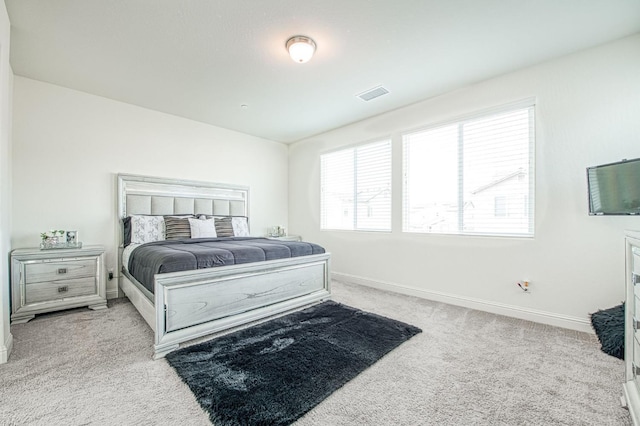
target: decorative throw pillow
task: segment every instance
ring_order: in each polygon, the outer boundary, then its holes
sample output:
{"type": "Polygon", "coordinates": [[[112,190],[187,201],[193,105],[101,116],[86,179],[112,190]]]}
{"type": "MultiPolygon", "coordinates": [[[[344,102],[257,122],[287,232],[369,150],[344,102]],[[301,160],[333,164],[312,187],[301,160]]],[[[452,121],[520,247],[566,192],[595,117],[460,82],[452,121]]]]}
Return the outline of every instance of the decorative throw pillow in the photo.
{"type": "Polygon", "coordinates": [[[232,223],[232,217],[224,217],[222,218],[214,218],[215,222],[216,233],[218,237],[233,237],[234,233],[232,223]]]}
{"type": "Polygon", "coordinates": [[[203,219],[189,218],[190,230],[191,234],[191,238],[213,238],[217,237],[214,219],[203,219]]]}
{"type": "Polygon", "coordinates": [[[131,244],[131,216],[128,216],[123,219],[123,239],[124,247],[126,247],[131,244]]]}
{"type": "Polygon", "coordinates": [[[164,218],[161,216],[132,215],[130,221],[130,235],[131,237],[130,242],[134,244],[141,244],[151,242],[165,240],[164,222],[164,218]]]}
{"type": "Polygon", "coordinates": [[[247,217],[232,217],[232,225],[234,236],[239,237],[249,237],[250,235],[247,217]]]}
{"type": "Polygon", "coordinates": [[[165,224],[165,234],[167,240],[182,239],[186,239],[191,238],[191,230],[188,216],[187,217],[164,216],[165,224]]]}

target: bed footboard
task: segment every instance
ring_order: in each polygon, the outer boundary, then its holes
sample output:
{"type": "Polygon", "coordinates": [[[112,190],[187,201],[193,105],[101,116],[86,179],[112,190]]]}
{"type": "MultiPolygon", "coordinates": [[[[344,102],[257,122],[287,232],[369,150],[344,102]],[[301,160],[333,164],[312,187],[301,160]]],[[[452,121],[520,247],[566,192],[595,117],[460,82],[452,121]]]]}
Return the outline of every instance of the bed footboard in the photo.
{"type": "Polygon", "coordinates": [[[215,268],[155,275],[155,305],[156,317],[154,358],[159,358],[178,347],[180,343],[200,337],[225,331],[302,307],[330,298],[329,253],[316,255],[215,268]]]}

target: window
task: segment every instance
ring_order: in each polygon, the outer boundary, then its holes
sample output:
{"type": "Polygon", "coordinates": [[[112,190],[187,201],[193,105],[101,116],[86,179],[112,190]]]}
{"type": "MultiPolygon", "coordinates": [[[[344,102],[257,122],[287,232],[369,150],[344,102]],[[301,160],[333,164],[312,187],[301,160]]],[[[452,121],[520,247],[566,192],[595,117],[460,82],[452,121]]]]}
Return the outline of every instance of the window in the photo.
{"type": "Polygon", "coordinates": [[[388,140],[364,145],[325,154],[321,156],[321,229],[329,229],[380,231],[391,231],[391,142],[388,140]]]}
{"type": "Polygon", "coordinates": [[[530,103],[489,115],[462,120],[454,123],[403,135],[404,178],[403,209],[403,231],[410,232],[522,236],[533,236],[534,218],[534,169],[533,165],[534,131],[534,106],[530,103]]]}
{"type": "Polygon", "coordinates": [[[497,217],[504,217],[507,215],[506,210],[507,212],[506,205],[507,201],[507,197],[503,195],[497,195],[499,196],[495,196],[495,210],[494,215],[497,217]]]}

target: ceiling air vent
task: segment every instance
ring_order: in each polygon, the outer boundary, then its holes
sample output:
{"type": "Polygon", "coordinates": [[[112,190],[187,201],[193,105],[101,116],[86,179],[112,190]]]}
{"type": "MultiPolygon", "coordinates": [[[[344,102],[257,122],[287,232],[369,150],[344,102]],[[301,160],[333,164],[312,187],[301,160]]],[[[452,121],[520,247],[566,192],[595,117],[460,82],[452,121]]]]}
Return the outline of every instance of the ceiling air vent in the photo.
{"type": "Polygon", "coordinates": [[[369,101],[373,99],[389,93],[389,91],[382,86],[378,86],[363,92],[357,95],[356,96],[365,101],[369,101]]]}

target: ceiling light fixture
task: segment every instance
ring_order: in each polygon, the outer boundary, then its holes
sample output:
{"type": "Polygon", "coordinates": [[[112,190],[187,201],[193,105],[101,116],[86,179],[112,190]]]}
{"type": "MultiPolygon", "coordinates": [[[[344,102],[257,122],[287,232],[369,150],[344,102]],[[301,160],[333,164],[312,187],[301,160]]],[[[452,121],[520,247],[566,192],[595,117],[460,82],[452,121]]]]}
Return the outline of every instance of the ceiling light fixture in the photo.
{"type": "Polygon", "coordinates": [[[304,63],[309,61],[312,57],[316,49],[316,45],[314,41],[310,38],[305,36],[295,36],[286,41],[286,47],[291,57],[295,62],[300,63],[304,63]]]}

